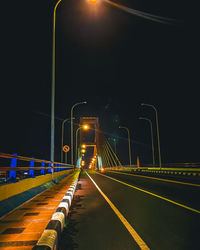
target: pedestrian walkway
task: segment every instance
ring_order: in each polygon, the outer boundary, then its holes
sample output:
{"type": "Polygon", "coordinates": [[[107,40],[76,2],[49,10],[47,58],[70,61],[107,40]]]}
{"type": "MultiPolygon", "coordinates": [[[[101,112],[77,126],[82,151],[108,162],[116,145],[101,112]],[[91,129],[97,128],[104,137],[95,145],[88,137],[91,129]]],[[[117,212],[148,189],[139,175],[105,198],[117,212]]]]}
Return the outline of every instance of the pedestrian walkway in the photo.
{"type": "Polygon", "coordinates": [[[0,219],[0,249],[10,250],[17,249],[23,250],[24,249],[32,249],[37,242],[57,208],[67,191],[71,184],[77,177],[77,172],[75,171],[50,188],[25,203],[21,206],[5,216],[0,219]]]}

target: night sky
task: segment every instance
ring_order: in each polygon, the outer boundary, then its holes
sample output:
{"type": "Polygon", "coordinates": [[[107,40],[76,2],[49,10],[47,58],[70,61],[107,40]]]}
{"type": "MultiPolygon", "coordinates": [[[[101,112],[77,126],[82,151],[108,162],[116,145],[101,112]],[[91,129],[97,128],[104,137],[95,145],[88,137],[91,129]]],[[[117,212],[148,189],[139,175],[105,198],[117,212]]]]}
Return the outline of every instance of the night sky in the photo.
{"type": "MultiPolygon", "coordinates": [[[[142,162],[151,163],[151,143],[149,123],[138,120],[139,115],[152,119],[155,129],[155,114],[150,108],[139,106],[142,102],[155,105],[158,110],[160,133],[161,150],[163,162],[200,162],[199,149],[200,134],[199,103],[199,78],[197,56],[199,49],[196,37],[197,33],[194,24],[189,24],[184,18],[186,11],[186,7],[182,1],[163,0],[165,1],[130,0],[116,1],[128,7],[158,15],[183,20],[182,25],[165,25],[143,19],[121,11],[103,2],[94,6],[83,0],[63,0],[57,11],[56,38],[56,117],[55,160],[60,161],[61,120],[70,117],[70,110],[74,103],[87,100],[88,104],[77,107],[74,113],[75,117],[86,116],[97,116],[100,120],[100,126],[107,137],[117,137],[117,150],[124,164],[128,163],[126,132],[118,129],[119,125],[130,128],[134,156],[139,155],[142,162]]],[[[2,4],[1,27],[1,144],[1,152],[8,153],[17,153],[24,156],[33,156],[37,158],[50,159],[50,116],[52,41],[52,25],[53,7],[57,1],[43,0],[28,1],[22,0],[16,1],[12,0],[2,4]]],[[[70,124],[66,128],[65,144],[70,144],[70,124]]]]}

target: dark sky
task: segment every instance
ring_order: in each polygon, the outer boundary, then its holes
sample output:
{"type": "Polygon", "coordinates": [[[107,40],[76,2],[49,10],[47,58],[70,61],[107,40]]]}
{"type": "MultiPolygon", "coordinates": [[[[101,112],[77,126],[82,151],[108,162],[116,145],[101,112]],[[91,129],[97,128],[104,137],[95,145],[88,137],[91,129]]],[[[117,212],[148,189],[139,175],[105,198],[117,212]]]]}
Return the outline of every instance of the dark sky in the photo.
{"type": "MultiPolygon", "coordinates": [[[[80,101],[86,100],[89,104],[80,106],[75,110],[75,116],[98,116],[100,120],[100,126],[107,134],[126,137],[126,132],[117,130],[119,125],[126,126],[130,129],[135,156],[140,155],[143,162],[151,162],[150,134],[149,125],[144,121],[138,121],[138,116],[145,116],[152,119],[155,129],[155,117],[152,109],[139,107],[141,102],[153,104],[158,108],[162,157],[164,162],[199,162],[200,125],[199,112],[199,78],[197,58],[198,48],[195,25],[185,20],[186,7],[184,2],[178,0],[150,1],[145,0],[135,1],[126,0],[117,2],[123,4],[128,7],[158,15],[184,20],[181,26],[165,25],[142,19],[121,11],[103,2],[94,6],[83,0],[63,0],[57,10],[56,39],[56,118],[56,160],[59,160],[61,120],[70,116],[70,110],[73,104],[80,101]]],[[[49,159],[50,151],[50,117],[51,77],[52,37],[52,20],[53,8],[56,1],[43,0],[27,1],[23,0],[17,1],[12,0],[3,3],[1,21],[1,127],[1,152],[13,153],[45,159],[49,159]]],[[[126,146],[126,141],[119,139],[118,144],[118,151],[126,146]]],[[[64,141],[69,145],[69,135],[64,141]]],[[[67,133],[71,133],[68,124],[67,133]]]]}

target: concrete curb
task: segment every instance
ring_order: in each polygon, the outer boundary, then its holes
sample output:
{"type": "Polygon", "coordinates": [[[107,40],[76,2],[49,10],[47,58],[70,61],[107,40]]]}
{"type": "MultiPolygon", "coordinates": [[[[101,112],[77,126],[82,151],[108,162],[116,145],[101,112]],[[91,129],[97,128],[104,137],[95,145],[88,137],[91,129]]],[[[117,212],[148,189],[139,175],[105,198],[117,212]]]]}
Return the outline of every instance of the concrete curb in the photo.
{"type": "Polygon", "coordinates": [[[42,234],[36,245],[31,249],[33,250],[51,250],[58,249],[58,246],[61,236],[64,226],[65,221],[67,217],[69,210],[77,184],[79,178],[78,174],[78,178],[72,183],[67,192],[63,198],[56,211],[52,216],[52,217],[46,228],[42,234]]]}

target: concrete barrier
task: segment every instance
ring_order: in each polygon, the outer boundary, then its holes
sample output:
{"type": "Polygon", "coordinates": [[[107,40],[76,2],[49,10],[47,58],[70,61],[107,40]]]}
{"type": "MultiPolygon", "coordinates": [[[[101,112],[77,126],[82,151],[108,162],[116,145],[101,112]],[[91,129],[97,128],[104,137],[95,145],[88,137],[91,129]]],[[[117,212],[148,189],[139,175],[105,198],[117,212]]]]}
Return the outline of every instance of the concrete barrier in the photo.
{"type": "MultiPolygon", "coordinates": [[[[0,201],[7,199],[15,195],[19,194],[36,187],[46,183],[52,180],[52,176],[51,174],[48,174],[44,175],[38,176],[34,178],[29,178],[18,181],[20,182],[5,184],[1,186],[0,187],[0,192],[1,194],[0,201]]],[[[73,169],[68,169],[70,170],[66,170],[54,173],[54,175],[55,179],[65,175],[73,171],[73,169]]]]}
{"type": "Polygon", "coordinates": [[[75,192],[79,176],[78,174],[78,178],[72,183],[67,192],[60,203],[56,211],[53,215],[51,219],[43,233],[37,243],[32,249],[35,250],[51,250],[58,249],[58,247],[62,232],[63,232],[64,224],[66,220],[73,197],[74,193],[75,192]]]}

